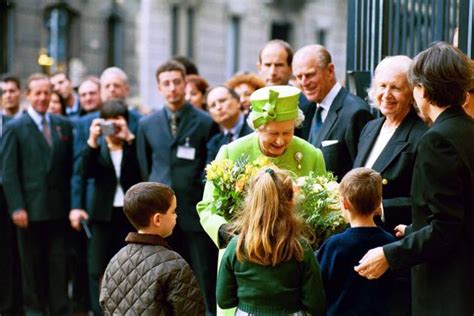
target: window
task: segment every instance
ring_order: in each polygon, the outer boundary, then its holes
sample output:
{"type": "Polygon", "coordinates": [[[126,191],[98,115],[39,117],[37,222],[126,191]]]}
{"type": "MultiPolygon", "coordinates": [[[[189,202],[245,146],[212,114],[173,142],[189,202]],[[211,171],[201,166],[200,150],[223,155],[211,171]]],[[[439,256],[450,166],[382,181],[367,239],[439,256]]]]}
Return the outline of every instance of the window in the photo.
{"type": "Polygon", "coordinates": [[[230,19],[228,34],[227,49],[227,62],[226,73],[227,77],[231,77],[235,73],[237,72],[239,68],[240,34],[240,28],[241,18],[238,16],[232,16],[230,19]]]}
{"type": "Polygon", "coordinates": [[[323,29],[321,29],[316,32],[316,43],[322,45],[322,46],[326,46],[327,34],[327,30],[323,29]]]}
{"type": "Polygon", "coordinates": [[[195,17],[195,13],[194,8],[188,8],[187,11],[187,57],[191,59],[194,57],[194,33],[195,21],[194,23],[195,17]]]}
{"type": "Polygon", "coordinates": [[[74,14],[70,8],[65,4],[61,3],[47,8],[45,12],[45,24],[48,32],[47,39],[47,52],[49,56],[53,58],[54,62],[51,69],[52,72],[61,71],[66,71],[70,50],[69,43],[71,22],[74,14]]]}
{"type": "Polygon", "coordinates": [[[10,72],[13,63],[14,35],[14,30],[13,5],[12,1],[4,0],[0,0],[0,73],[10,72]]]}
{"type": "Polygon", "coordinates": [[[279,39],[289,42],[287,43],[291,43],[291,36],[292,26],[290,23],[286,23],[284,22],[280,23],[274,22],[273,24],[272,22],[271,33],[271,39],[279,39]]]}
{"type": "Polygon", "coordinates": [[[123,21],[121,16],[114,8],[112,12],[107,21],[108,29],[108,51],[107,58],[109,67],[114,66],[118,67],[123,68],[124,62],[124,44],[123,46],[124,38],[124,30],[123,21]]]}
{"type": "Polygon", "coordinates": [[[171,49],[171,55],[174,56],[178,54],[179,48],[179,6],[174,4],[171,8],[171,44],[172,42],[171,49]]]}

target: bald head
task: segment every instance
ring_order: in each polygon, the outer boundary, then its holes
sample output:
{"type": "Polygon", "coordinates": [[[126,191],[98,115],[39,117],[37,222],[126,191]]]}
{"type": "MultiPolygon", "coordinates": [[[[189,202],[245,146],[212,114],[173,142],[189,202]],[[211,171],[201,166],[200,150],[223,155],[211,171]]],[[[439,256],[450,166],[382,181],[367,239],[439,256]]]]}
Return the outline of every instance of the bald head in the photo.
{"type": "Polygon", "coordinates": [[[291,74],[291,67],[293,55],[293,51],[291,47],[287,42],[280,40],[272,40],[265,45],[259,54],[259,59],[257,63],[257,69],[261,78],[265,83],[266,86],[279,85],[287,85],[291,74]]]}
{"type": "Polygon", "coordinates": [[[323,100],[335,84],[336,83],[335,70],[331,56],[327,50],[322,45],[309,45],[303,47],[296,52],[293,59],[293,74],[307,99],[314,102],[319,103],[323,100]]]}

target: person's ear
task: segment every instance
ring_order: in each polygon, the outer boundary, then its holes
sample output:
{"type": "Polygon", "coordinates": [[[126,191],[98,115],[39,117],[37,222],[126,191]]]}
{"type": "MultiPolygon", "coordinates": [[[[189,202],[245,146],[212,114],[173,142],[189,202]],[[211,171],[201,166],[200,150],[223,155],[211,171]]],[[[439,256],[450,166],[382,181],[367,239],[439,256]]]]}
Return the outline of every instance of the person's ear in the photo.
{"type": "Polygon", "coordinates": [[[157,212],[158,213],[155,213],[152,217],[152,222],[153,226],[160,227],[161,223],[161,214],[157,212]]]}
{"type": "Polygon", "coordinates": [[[345,197],[340,198],[342,199],[342,204],[345,210],[351,211],[350,210],[350,204],[349,200],[345,197]]]}

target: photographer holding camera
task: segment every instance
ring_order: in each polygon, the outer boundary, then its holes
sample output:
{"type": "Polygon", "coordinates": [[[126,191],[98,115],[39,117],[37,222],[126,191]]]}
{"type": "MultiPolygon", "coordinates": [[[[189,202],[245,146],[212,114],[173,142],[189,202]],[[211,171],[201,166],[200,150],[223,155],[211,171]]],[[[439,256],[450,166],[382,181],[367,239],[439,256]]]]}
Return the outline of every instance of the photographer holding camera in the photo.
{"type": "MultiPolygon", "coordinates": [[[[124,193],[133,185],[142,181],[136,156],[135,141],[135,136],[128,128],[129,113],[126,104],[121,100],[112,100],[104,103],[100,111],[100,118],[94,119],[91,124],[87,144],[82,153],[82,163],[81,170],[83,178],[94,178],[94,192],[92,206],[88,214],[88,222],[90,226],[91,236],[88,252],[88,268],[91,296],[94,301],[99,299],[99,290],[100,280],[110,259],[125,245],[125,236],[133,229],[123,212],[123,205],[124,193]]],[[[84,221],[82,225],[88,225],[84,221]]]]}

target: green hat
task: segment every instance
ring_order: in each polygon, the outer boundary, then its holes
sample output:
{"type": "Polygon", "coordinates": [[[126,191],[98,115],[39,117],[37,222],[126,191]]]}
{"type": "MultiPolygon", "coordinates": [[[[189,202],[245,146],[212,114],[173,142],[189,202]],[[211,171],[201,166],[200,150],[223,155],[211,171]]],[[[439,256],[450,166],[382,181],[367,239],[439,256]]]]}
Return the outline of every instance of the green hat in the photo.
{"type": "Polygon", "coordinates": [[[250,119],[256,129],[270,121],[282,121],[295,120],[298,116],[298,110],[299,96],[302,91],[298,88],[291,86],[277,86],[265,87],[254,91],[250,97],[251,107],[250,119]]]}

